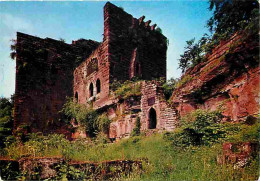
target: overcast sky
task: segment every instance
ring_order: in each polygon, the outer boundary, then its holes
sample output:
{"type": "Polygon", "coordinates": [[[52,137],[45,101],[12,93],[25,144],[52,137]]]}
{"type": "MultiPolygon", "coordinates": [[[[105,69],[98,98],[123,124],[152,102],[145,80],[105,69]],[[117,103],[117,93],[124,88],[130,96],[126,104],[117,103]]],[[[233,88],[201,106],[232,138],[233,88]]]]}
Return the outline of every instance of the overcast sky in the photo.
{"type": "MultiPolygon", "coordinates": [[[[0,97],[8,97],[15,92],[15,62],[9,57],[10,51],[11,39],[15,39],[17,31],[43,38],[48,37],[55,39],[63,38],[68,43],[79,38],[92,39],[101,42],[103,37],[103,7],[107,1],[85,2],[87,1],[73,2],[0,2],[0,91],[0,97]]],[[[116,1],[110,1],[118,6],[123,7],[125,11],[138,18],[145,14],[145,21],[152,20],[152,24],[156,23],[162,30],[164,35],[169,39],[169,45],[167,53],[167,79],[172,77],[176,78],[180,77],[181,72],[178,68],[178,60],[184,49],[187,40],[194,38],[199,39],[203,34],[209,32],[205,26],[206,22],[212,14],[208,9],[209,5],[208,1],[185,1],[177,0],[175,1],[126,1],[122,2],[116,1]]]]}

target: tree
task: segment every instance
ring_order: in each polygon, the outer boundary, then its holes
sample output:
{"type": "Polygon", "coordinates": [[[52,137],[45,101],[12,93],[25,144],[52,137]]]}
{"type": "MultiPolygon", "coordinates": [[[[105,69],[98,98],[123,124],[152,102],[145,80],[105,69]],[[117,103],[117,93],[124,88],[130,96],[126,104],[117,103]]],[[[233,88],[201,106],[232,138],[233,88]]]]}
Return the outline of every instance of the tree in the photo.
{"type": "Polygon", "coordinates": [[[164,94],[166,100],[169,100],[172,95],[172,93],[174,90],[176,86],[177,80],[173,78],[169,79],[171,80],[167,80],[167,82],[165,82],[162,86],[164,94]]]}
{"type": "Polygon", "coordinates": [[[4,142],[6,141],[6,137],[12,135],[13,121],[12,111],[13,109],[13,98],[10,99],[10,100],[6,98],[0,98],[0,146],[1,148],[4,147],[4,142]]]}
{"type": "MultiPolygon", "coordinates": [[[[220,39],[228,38],[238,31],[244,30],[246,26],[247,26],[259,16],[258,9],[259,11],[259,4],[257,0],[210,0],[210,6],[209,8],[212,12],[214,9],[213,16],[208,20],[207,25],[208,27],[211,32],[214,33],[212,39],[218,43],[220,39]]],[[[257,24],[258,26],[258,21],[257,24]]]]}
{"type": "Polygon", "coordinates": [[[185,42],[187,43],[187,44],[185,48],[184,54],[182,54],[180,59],[179,60],[179,67],[182,71],[183,74],[188,68],[189,68],[194,66],[203,61],[203,51],[201,41],[200,41],[197,43],[195,43],[195,38],[192,39],[185,42]]]}
{"type": "Polygon", "coordinates": [[[17,41],[13,39],[9,41],[13,42],[12,43],[10,47],[11,51],[10,55],[11,59],[15,60],[16,56],[16,53],[17,41]]]}
{"type": "Polygon", "coordinates": [[[245,30],[251,34],[257,34],[259,27],[259,4],[257,0],[209,0],[210,4],[209,10],[214,11],[212,17],[207,21],[207,26],[212,34],[212,36],[205,34],[203,36],[196,44],[195,42],[195,38],[190,40],[186,42],[187,44],[185,48],[184,54],[181,55],[179,61],[179,67],[182,71],[184,73],[188,68],[193,67],[203,61],[204,61],[204,55],[211,52],[211,51],[221,40],[229,38],[237,32],[245,30]]]}

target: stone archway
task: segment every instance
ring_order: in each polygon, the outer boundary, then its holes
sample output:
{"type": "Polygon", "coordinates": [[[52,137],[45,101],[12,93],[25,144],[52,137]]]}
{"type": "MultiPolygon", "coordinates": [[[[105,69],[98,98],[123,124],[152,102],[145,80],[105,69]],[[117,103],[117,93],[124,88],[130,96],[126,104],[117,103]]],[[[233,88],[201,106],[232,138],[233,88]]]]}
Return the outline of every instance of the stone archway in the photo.
{"type": "Polygon", "coordinates": [[[157,116],[156,112],[154,108],[151,108],[149,111],[148,117],[149,115],[148,120],[148,129],[156,129],[157,121],[157,116]]]}
{"type": "Polygon", "coordinates": [[[75,100],[78,104],[78,92],[76,92],[75,95],[75,100]]]}
{"type": "Polygon", "coordinates": [[[89,87],[89,97],[92,97],[94,94],[94,87],[92,82],[89,87]]]}

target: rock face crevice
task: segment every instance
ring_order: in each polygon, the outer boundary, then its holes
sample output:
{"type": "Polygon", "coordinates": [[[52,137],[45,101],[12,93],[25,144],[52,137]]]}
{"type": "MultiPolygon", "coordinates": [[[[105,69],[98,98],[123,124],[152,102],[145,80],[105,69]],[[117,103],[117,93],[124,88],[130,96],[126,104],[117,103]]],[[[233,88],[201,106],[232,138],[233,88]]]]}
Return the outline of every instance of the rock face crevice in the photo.
{"type": "Polygon", "coordinates": [[[206,56],[206,61],[188,70],[183,77],[190,77],[191,80],[182,85],[173,92],[171,99],[172,104],[178,111],[181,116],[182,116],[198,108],[211,110],[222,109],[225,121],[241,121],[245,120],[247,116],[257,114],[259,106],[259,78],[260,72],[258,54],[259,50],[258,39],[258,35],[247,35],[243,34],[236,34],[230,39],[222,43],[214,49],[212,53],[206,56]]]}

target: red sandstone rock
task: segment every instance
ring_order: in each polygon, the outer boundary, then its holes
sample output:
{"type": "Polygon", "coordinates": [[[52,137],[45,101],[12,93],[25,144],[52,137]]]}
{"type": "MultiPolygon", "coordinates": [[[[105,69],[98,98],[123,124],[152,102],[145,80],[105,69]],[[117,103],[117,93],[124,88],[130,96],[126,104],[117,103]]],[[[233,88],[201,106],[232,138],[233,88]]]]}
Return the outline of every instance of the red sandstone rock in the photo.
{"type": "Polygon", "coordinates": [[[213,53],[206,56],[207,61],[200,64],[188,70],[184,76],[188,76],[192,79],[173,92],[171,100],[173,105],[176,107],[180,115],[182,116],[198,108],[211,110],[215,110],[222,107],[225,121],[238,121],[245,120],[246,117],[250,115],[257,115],[259,108],[259,85],[260,67],[258,67],[258,43],[254,38],[254,34],[241,41],[240,40],[245,37],[235,34],[229,41],[223,42],[213,50],[213,53]]]}

